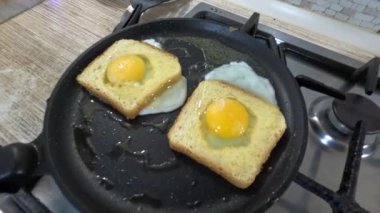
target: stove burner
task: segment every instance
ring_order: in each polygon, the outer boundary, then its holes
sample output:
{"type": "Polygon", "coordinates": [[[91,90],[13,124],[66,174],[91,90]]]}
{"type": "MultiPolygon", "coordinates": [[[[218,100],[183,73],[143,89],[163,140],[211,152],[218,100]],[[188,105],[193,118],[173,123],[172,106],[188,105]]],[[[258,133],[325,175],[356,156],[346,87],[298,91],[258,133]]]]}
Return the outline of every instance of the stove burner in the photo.
{"type": "Polygon", "coordinates": [[[366,130],[366,134],[375,134],[380,132],[380,108],[373,102],[369,99],[363,96],[356,94],[350,93],[346,95],[346,100],[341,100],[335,99],[332,104],[332,109],[333,109],[331,114],[335,114],[337,121],[341,123],[340,127],[342,126],[351,132],[354,130],[357,121],[362,120],[366,122],[367,126],[366,130]]]}
{"type": "MultiPolygon", "coordinates": [[[[350,102],[352,105],[352,100],[356,101],[352,108],[361,108],[355,105],[362,104],[356,100],[359,95],[353,94],[347,94],[346,101],[338,101],[335,99],[325,96],[318,98],[311,103],[308,116],[310,121],[310,126],[314,133],[315,138],[325,147],[340,150],[346,150],[350,141],[354,128],[351,128],[350,123],[346,122],[343,123],[335,113],[333,108],[334,102],[338,102],[338,111],[341,109],[342,105],[348,108],[350,102]],[[347,102],[348,103],[343,104],[339,102],[347,102]]],[[[372,116],[367,116],[368,120],[364,120],[368,122],[368,126],[364,143],[362,155],[363,158],[369,157],[376,149],[378,143],[380,143],[380,137],[373,130],[376,128],[371,128],[370,119],[373,117],[379,116],[379,114],[376,115],[372,114],[372,116]]],[[[358,117],[355,111],[347,112],[349,111],[343,111],[346,112],[354,118],[360,119],[364,119],[367,117],[358,117]]],[[[364,107],[363,109],[369,109],[365,111],[371,112],[369,108],[364,107]]],[[[373,101],[367,100],[371,103],[373,101]]]]}

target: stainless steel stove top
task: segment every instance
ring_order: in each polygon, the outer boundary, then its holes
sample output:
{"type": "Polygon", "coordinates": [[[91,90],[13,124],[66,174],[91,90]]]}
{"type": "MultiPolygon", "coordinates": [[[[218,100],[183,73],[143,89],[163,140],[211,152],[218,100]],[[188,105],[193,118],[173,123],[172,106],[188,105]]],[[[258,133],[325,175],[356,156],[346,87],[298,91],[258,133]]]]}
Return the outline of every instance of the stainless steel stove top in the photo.
{"type": "MultiPolygon", "coordinates": [[[[309,138],[307,148],[304,159],[301,165],[300,172],[308,176],[323,185],[335,191],[338,190],[342,176],[346,159],[347,151],[347,146],[343,146],[338,148],[327,146],[320,142],[327,138],[321,138],[319,134],[309,124],[309,138]]],[[[364,208],[371,212],[380,212],[380,206],[379,200],[380,196],[379,183],[380,185],[380,149],[375,146],[370,156],[366,156],[361,162],[361,167],[356,192],[356,201],[364,208]]],[[[331,212],[330,206],[320,198],[302,188],[293,182],[290,187],[280,199],[268,212],[282,212],[286,211],[293,212],[331,212]]],[[[325,70],[298,60],[296,57],[288,56],[288,66],[293,74],[304,74],[341,90],[364,95],[364,87],[355,85],[348,86],[347,82],[336,76],[332,70],[325,70]]],[[[307,89],[302,89],[310,117],[312,117],[310,109],[321,99],[330,100],[333,98],[328,97],[307,89]]],[[[379,105],[380,101],[379,90],[370,98],[379,105]]],[[[379,144],[379,137],[377,134],[377,140],[374,144],[379,144]]]]}
{"type": "MultiPolygon", "coordinates": [[[[313,125],[309,125],[309,135],[308,144],[304,159],[300,168],[300,172],[321,184],[334,191],[338,190],[341,180],[346,159],[348,146],[344,142],[349,136],[336,139],[332,139],[318,131],[313,125]],[[340,141],[340,146],[332,146],[327,140],[336,140],[340,141]]],[[[380,148],[379,148],[380,139],[378,134],[368,142],[372,145],[362,160],[356,192],[356,200],[362,207],[371,212],[380,212],[380,192],[379,188],[380,182],[380,148]]],[[[359,94],[365,96],[364,89],[362,85],[350,83],[345,79],[344,75],[345,70],[338,70],[333,66],[329,67],[316,63],[311,62],[295,54],[286,54],[287,65],[290,70],[295,76],[301,74],[315,79],[342,91],[359,94]]],[[[331,212],[331,208],[326,202],[293,182],[284,194],[267,212],[331,212]]],[[[350,71],[360,67],[362,63],[330,51],[313,44],[298,39],[263,25],[258,25],[259,30],[273,35],[277,43],[285,42],[300,47],[316,54],[321,55],[345,66],[350,67],[350,71]]],[[[37,185],[32,192],[39,199],[53,212],[74,212],[76,211],[62,195],[52,179],[52,178],[45,176],[37,185]]],[[[302,88],[302,92],[307,106],[311,121],[316,114],[321,113],[324,118],[328,119],[328,115],[322,111],[331,106],[332,98],[326,96],[308,89],[302,88]]],[[[244,23],[246,19],[211,6],[204,4],[200,4],[189,13],[186,17],[192,17],[202,11],[220,16],[228,17],[230,23],[235,24],[244,23]]],[[[366,96],[379,106],[380,104],[380,91],[378,88],[372,96],[366,96]]],[[[330,122],[325,120],[321,122],[330,122]]]]}

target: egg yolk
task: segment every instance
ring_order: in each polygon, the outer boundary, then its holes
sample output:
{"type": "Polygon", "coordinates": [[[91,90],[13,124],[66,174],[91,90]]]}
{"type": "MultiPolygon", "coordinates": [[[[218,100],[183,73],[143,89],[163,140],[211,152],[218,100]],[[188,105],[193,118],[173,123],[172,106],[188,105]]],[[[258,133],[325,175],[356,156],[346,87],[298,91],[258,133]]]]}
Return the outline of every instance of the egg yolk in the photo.
{"type": "Polygon", "coordinates": [[[229,139],[235,138],[241,136],[247,129],[249,121],[249,115],[245,106],[238,101],[230,98],[220,99],[213,102],[208,106],[205,112],[205,122],[208,129],[212,132],[218,136],[222,138],[229,139]]]}
{"type": "Polygon", "coordinates": [[[124,55],[116,58],[109,63],[107,69],[107,73],[106,71],[107,78],[111,84],[120,84],[128,81],[137,82],[135,81],[140,81],[144,75],[145,71],[145,65],[144,61],[141,57],[134,55],[124,55]]]}

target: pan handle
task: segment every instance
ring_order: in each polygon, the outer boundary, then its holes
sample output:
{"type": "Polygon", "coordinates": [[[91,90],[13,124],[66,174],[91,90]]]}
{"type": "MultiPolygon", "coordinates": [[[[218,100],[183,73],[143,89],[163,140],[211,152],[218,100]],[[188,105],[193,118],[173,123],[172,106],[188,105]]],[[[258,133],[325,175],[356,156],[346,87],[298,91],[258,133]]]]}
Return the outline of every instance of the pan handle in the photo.
{"type": "Polygon", "coordinates": [[[15,143],[0,147],[0,192],[15,192],[20,188],[27,185],[33,181],[37,175],[36,171],[40,171],[41,170],[36,168],[40,167],[40,158],[41,154],[40,150],[42,137],[41,134],[36,140],[31,143],[15,143]]]}
{"type": "Polygon", "coordinates": [[[153,7],[157,6],[166,2],[169,2],[169,0],[130,0],[131,5],[129,6],[133,8],[133,12],[131,13],[127,10],[122,16],[120,23],[114,28],[113,32],[117,32],[128,26],[138,23],[139,20],[143,12],[153,7]]]}
{"type": "Polygon", "coordinates": [[[121,30],[130,25],[132,25],[138,23],[140,17],[143,11],[142,10],[142,6],[141,4],[137,4],[134,9],[132,13],[131,13],[128,11],[124,12],[124,13],[122,16],[120,23],[114,28],[113,32],[117,32],[121,30]]]}

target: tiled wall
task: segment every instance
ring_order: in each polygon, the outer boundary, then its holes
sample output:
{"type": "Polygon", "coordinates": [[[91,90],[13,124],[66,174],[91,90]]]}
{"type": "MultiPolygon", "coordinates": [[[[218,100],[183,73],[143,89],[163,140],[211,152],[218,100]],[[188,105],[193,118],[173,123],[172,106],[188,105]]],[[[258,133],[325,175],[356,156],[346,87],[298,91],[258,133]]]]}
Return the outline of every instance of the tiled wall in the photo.
{"type": "Polygon", "coordinates": [[[336,19],[342,21],[355,25],[380,34],[380,0],[279,0],[290,3],[299,7],[307,9],[336,19]]]}

